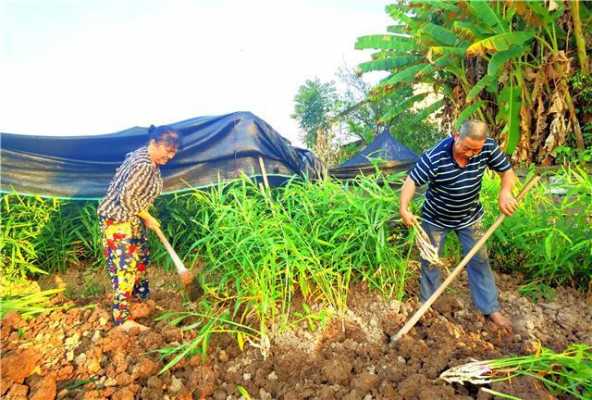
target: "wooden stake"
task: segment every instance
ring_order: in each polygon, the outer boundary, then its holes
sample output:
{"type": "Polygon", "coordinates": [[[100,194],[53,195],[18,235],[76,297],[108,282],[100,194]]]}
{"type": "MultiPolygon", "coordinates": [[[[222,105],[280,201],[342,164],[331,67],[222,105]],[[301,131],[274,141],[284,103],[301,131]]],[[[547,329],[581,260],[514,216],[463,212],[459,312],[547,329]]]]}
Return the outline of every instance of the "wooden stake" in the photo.
{"type": "Polygon", "coordinates": [[[268,179],[265,168],[264,163],[262,157],[260,157],[258,158],[261,171],[266,189],[270,190],[269,189],[270,187],[269,184],[268,179]]]}

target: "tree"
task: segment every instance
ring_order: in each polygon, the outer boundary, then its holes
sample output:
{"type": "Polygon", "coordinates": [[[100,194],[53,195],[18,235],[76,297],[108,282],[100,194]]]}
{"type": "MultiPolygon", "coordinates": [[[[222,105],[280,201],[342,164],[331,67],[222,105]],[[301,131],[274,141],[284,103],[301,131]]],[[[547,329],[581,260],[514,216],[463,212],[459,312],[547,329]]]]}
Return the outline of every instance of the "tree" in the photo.
{"type": "Polygon", "coordinates": [[[346,66],[339,69],[337,75],[345,87],[344,93],[339,95],[342,107],[337,116],[340,121],[345,124],[348,134],[355,137],[365,145],[369,144],[377,134],[386,129],[396,138],[404,144],[417,152],[421,152],[431,146],[443,136],[435,124],[427,119],[430,113],[422,111],[418,112],[412,108],[414,104],[426,98],[429,93],[416,94],[413,87],[402,87],[386,96],[376,96],[372,90],[372,86],[363,80],[359,71],[354,71],[346,66]]]}
{"type": "Polygon", "coordinates": [[[313,80],[307,80],[304,84],[300,86],[294,100],[295,104],[294,113],[291,117],[297,120],[300,127],[304,132],[303,140],[308,148],[313,148],[317,142],[317,136],[319,131],[326,131],[330,129],[331,119],[335,114],[338,104],[337,92],[334,82],[322,83],[317,77],[313,80]]]}
{"type": "MultiPolygon", "coordinates": [[[[487,122],[508,153],[517,161],[551,162],[554,149],[572,140],[577,148],[583,149],[585,144],[568,82],[573,70],[572,62],[568,56],[577,45],[580,60],[586,60],[581,34],[573,38],[573,21],[580,21],[579,17],[571,18],[563,2],[554,0],[542,2],[468,0],[470,1],[404,1],[385,7],[395,24],[387,28],[388,34],[363,36],[357,39],[356,49],[377,49],[371,60],[360,65],[362,72],[387,71],[391,74],[372,90],[378,96],[388,96],[404,87],[413,87],[418,81],[430,85],[445,98],[427,107],[431,111],[442,110],[447,130],[457,129],[464,120],[475,117],[487,122]]],[[[572,7],[571,12],[590,14],[584,3],[580,3],[578,7],[572,7]]]]}
{"type": "Polygon", "coordinates": [[[295,110],[293,116],[304,131],[303,139],[307,146],[315,151],[321,160],[329,165],[347,158],[372,141],[376,135],[386,129],[396,138],[416,152],[421,152],[435,143],[442,137],[442,133],[426,118],[431,114],[430,110],[414,111],[411,106],[426,97],[428,93],[415,94],[412,88],[404,87],[385,96],[376,96],[372,91],[372,86],[363,80],[359,72],[345,66],[337,70],[336,76],[343,89],[339,92],[334,81],[323,83],[318,79],[306,81],[299,89],[295,99],[295,110]],[[343,143],[355,139],[355,144],[344,147],[343,143]]]}

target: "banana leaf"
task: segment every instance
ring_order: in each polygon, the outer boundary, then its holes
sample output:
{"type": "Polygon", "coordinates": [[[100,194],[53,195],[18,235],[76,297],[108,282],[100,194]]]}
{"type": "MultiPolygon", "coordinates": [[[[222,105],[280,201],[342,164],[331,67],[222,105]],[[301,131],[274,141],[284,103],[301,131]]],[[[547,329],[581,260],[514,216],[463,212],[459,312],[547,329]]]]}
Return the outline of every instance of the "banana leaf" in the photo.
{"type": "Polygon", "coordinates": [[[433,103],[422,110],[415,115],[414,119],[418,121],[421,121],[427,117],[441,108],[444,104],[444,100],[442,99],[433,103]]]}
{"type": "Polygon", "coordinates": [[[467,48],[467,54],[474,55],[481,55],[509,50],[513,45],[521,45],[530,40],[534,37],[534,32],[527,31],[529,32],[511,32],[494,35],[484,39],[476,41],[467,48]]]}
{"type": "Polygon", "coordinates": [[[496,32],[501,33],[506,31],[504,22],[498,15],[490,6],[487,1],[479,0],[473,0],[469,2],[469,7],[473,15],[479,19],[489,27],[495,29],[496,32]]]}
{"type": "Polygon", "coordinates": [[[498,103],[500,106],[500,111],[496,119],[506,122],[502,131],[502,135],[506,135],[506,145],[505,149],[506,153],[511,155],[515,149],[519,141],[520,133],[520,113],[521,101],[519,88],[516,87],[512,78],[498,96],[498,103]]]}
{"type": "Polygon", "coordinates": [[[461,112],[455,121],[454,125],[455,129],[459,130],[461,126],[463,122],[464,122],[468,119],[480,108],[484,101],[480,100],[475,103],[468,106],[461,112]]]}
{"type": "Polygon", "coordinates": [[[432,64],[425,64],[420,64],[414,65],[392,75],[387,78],[381,82],[381,85],[394,85],[401,82],[411,83],[415,81],[417,76],[432,72],[433,68],[432,64]]]}
{"type": "Polygon", "coordinates": [[[381,122],[388,123],[392,120],[397,117],[401,114],[407,112],[413,105],[415,103],[424,99],[430,93],[421,93],[408,98],[401,102],[392,108],[384,115],[380,119],[381,122]]]}
{"type": "Polygon", "coordinates": [[[419,22],[414,19],[415,18],[410,17],[407,11],[399,9],[399,5],[392,4],[386,6],[386,11],[394,20],[402,22],[413,28],[417,29],[419,22]]]}
{"type": "Polygon", "coordinates": [[[493,77],[497,77],[500,70],[507,61],[517,58],[525,51],[525,47],[513,45],[509,50],[502,51],[494,54],[491,58],[488,65],[488,70],[487,74],[493,77]]]}
{"type": "Polygon", "coordinates": [[[462,21],[454,21],[452,24],[452,28],[454,32],[463,37],[470,40],[473,40],[478,37],[482,37],[487,36],[488,32],[477,25],[470,22],[462,21]]]}
{"type": "Polygon", "coordinates": [[[356,41],[355,45],[355,49],[383,49],[387,50],[410,51],[416,49],[416,44],[410,39],[399,37],[401,36],[383,34],[385,35],[368,35],[359,37],[356,41]]]}
{"type": "Polygon", "coordinates": [[[458,40],[457,36],[450,30],[438,25],[431,23],[425,23],[416,33],[421,36],[426,35],[432,40],[438,43],[442,44],[446,46],[454,46],[457,44],[458,40]]]}
{"type": "Polygon", "coordinates": [[[418,56],[414,56],[406,55],[404,56],[399,56],[387,58],[366,62],[359,64],[359,69],[364,73],[372,71],[390,71],[397,68],[411,64],[415,64],[422,59],[418,56]]]}
{"type": "Polygon", "coordinates": [[[476,83],[470,90],[467,94],[466,98],[467,102],[471,101],[480,94],[481,91],[493,81],[497,78],[495,77],[490,75],[486,75],[476,83]]]}

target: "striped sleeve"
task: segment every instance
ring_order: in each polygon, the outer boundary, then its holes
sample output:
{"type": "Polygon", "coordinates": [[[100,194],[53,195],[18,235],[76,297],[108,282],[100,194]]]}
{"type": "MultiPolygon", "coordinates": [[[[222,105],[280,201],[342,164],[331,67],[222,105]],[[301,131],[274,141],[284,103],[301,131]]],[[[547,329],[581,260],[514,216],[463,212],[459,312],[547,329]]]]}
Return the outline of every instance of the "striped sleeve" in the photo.
{"type": "Polygon", "coordinates": [[[428,153],[424,153],[420,158],[411,171],[410,170],[409,176],[414,182],[417,186],[421,186],[430,180],[434,177],[434,169],[433,164],[428,155],[428,153]]]}
{"type": "Polygon", "coordinates": [[[147,163],[138,163],[132,167],[120,194],[120,206],[130,215],[135,215],[148,207],[151,199],[143,193],[150,178],[152,171],[152,166],[147,163]]]}
{"type": "Polygon", "coordinates": [[[493,148],[489,156],[487,165],[493,170],[497,172],[504,172],[511,169],[511,165],[508,159],[497,144],[497,143],[493,142],[493,148]]]}

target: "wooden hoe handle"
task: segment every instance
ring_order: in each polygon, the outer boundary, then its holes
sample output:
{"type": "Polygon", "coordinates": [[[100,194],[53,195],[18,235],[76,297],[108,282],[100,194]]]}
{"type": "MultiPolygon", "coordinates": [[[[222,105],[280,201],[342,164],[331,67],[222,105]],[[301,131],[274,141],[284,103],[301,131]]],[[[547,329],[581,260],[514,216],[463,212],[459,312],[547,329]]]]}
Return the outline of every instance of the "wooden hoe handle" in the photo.
{"type": "Polygon", "coordinates": [[[189,271],[184,265],[182,261],[160,229],[160,228],[153,229],[157,235],[167,251],[171,257],[176,268],[178,274],[181,275],[185,274],[189,271]]]}

